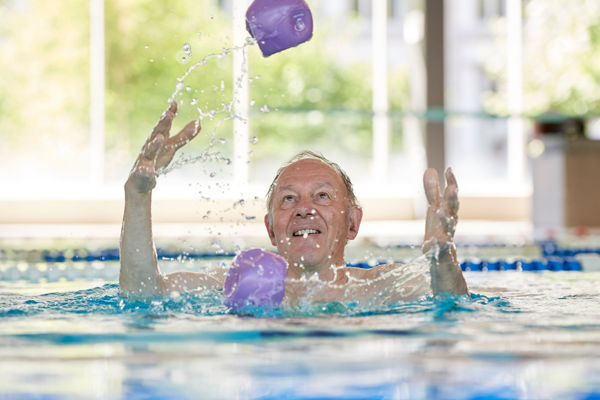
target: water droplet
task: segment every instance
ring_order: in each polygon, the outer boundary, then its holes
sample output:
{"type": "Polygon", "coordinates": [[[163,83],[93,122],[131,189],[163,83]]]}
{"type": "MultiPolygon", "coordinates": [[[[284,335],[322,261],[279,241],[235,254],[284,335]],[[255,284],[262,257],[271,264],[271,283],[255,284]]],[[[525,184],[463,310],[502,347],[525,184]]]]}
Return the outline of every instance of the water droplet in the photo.
{"type": "Polygon", "coordinates": [[[250,102],[250,106],[254,106],[255,102],[256,101],[252,100],[250,102]]]}
{"type": "Polygon", "coordinates": [[[151,58],[150,57],[149,62],[153,63],[155,61],[153,60],[155,59],[151,58]]]}
{"type": "Polygon", "coordinates": [[[252,136],[249,138],[249,142],[252,144],[257,144],[259,139],[258,138],[257,136],[252,136]]]}
{"type": "Polygon", "coordinates": [[[186,92],[187,90],[188,92],[192,90],[191,86],[187,86],[186,88],[186,92]]]}
{"type": "Polygon", "coordinates": [[[233,208],[236,208],[237,206],[244,207],[245,205],[245,200],[243,199],[241,199],[233,203],[233,208]]]}
{"type": "Polygon", "coordinates": [[[225,84],[223,80],[222,80],[220,84],[220,90],[221,92],[225,90],[225,84]]]}
{"type": "Polygon", "coordinates": [[[218,139],[221,144],[223,144],[227,143],[227,139],[225,138],[220,138],[218,139]]]}
{"type": "Polygon", "coordinates": [[[208,175],[212,178],[214,178],[216,175],[216,173],[214,172],[212,172],[208,175]]]}
{"type": "Polygon", "coordinates": [[[198,101],[198,100],[197,98],[193,98],[191,101],[191,105],[196,105],[198,101]]]}
{"type": "Polygon", "coordinates": [[[270,112],[270,110],[268,106],[267,105],[263,105],[260,109],[261,112],[265,113],[270,112]]]}
{"type": "Polygon", "coordinates": [[[182,50],[187,55],[185,56],[191,57],[192,53],[191,49],[191,45],[188,43],[184,43],[182,50]]]}
{"type": "Polygon", "coordinates": [[[145,45],[144,47],[145,49],[149,49],[149,45],[145,45]]]}

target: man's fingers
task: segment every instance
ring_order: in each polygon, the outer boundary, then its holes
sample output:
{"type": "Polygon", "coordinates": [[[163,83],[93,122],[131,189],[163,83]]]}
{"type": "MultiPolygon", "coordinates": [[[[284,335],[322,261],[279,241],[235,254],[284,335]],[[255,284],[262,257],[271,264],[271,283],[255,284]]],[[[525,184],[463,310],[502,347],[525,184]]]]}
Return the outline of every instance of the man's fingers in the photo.
{"type": "Polygon", "coordinates": [[[164,112],[156,126],[154,128],[151,137],[153,138],[159,134],[164,136],[168,138],[172,123],[173,120],[177,111],[177,104],[174,100],[170,105],[168,109],[164,112]]]}
{"type": "Polygon", "coordinates": [[[446,188],[444,194],[444,200],[447,206],[446,212],[450,215],[456,217],[458,212],[459,206],[458,193],[458,189],[455,185],[451,185],[446,188]]]}
{"type": "Polygon", "coordinates": [[[458,188],[456,179],[451,169],[452,168],[448,168],[445,173],[446,180],[447,186],[444,192],[444,199],[447,205],[447,212],[452,216],[456,216],[458,212],[459,205],[458,196],[458,188]]]}
{"type": "Polygon", "coordinates": [[[437,218],[436,210],[434,208],[430,207],[429,207],[427,211],[425,227],[425,240],[429,239],[430,238],[435,235],[436,226],[438,225],[437,218]]]}
{"type": "Polygon", "coordinates": [[[426,196],[429,204],[431,205],[435,205],[439,204],[440,198],[439,180],[438,175],[436,170],[432,168],[428,168],[424,173],[423,182],[426,196]]]}
{"type": "Polygon", "coordinates": [[[144,149],[142,154],[144,159],[154,161],[156,158],[160,149],[164,143],[165,139],[163,135],[158,135],[152,139],[144,149]]]}
{"type": "Polygon", "coordinates": [[[190,141],[200,132],[201,127],[199,119],[188,123],[178,134],[173,137],[169,139],[169,144],[174,146],[176,150],[186,144],[190,141]]]}
{"type": "Polygon", "coordinates": [[[456,220],[455,217],[446,215],[443,211],[444,210],[437,210],[437,215],[442,226],[443,230],[450,239],[451,240],[454,234],[456,224],[456,220]]]}
{"type": "Polygon", "coordinates": [[[446,183],[448,187],[449,186],[454,185],[454,186],[458,187],[458,185],[455,177],[451,168],[449,167],[448,167],[445,172],[446,183]]]}

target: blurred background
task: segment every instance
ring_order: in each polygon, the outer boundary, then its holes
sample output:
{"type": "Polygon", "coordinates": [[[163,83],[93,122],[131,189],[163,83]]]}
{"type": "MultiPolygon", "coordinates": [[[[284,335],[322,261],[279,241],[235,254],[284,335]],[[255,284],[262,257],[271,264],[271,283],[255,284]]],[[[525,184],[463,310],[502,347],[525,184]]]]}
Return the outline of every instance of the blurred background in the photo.
{"type": "Polygon", "coordinates": [[[66,0],[58,2],[35,0],[0,0],[0,228],[4,235],[81,235],[78,225],[93,226],[86,234],[116,236],[122,212],[122,187],[139,149],[173,96],[180,108],[173,130],[178,131],[190,120],[201,118],[203,129],[199,137],[183,149],[172,170],[160,177],[154,198],[154,216],[157,224],[260,224],[265,211],[262,200],[278,166],[302,149],[312,149],[339,163],[353,179],[367,222],[381,222],[371,229],[381,232],[387,221],[404,221],[419,236],[425,204],[421,181],[424,168],[452,166],[459,181],[462,201],[461,217],[493,230],[494,222],[503,221],[522,234],[568,227],[600,225],[594,212],[596,192],[595,116],[599,111],[600,61],[600,3],[594,0],[372,0],[307,1],[313,12],[314,38],[299,46],[263,59],[257,45],[246,45],[244,14],[250,0],[180,0],[162,3],[149,0],[66,0]]]}

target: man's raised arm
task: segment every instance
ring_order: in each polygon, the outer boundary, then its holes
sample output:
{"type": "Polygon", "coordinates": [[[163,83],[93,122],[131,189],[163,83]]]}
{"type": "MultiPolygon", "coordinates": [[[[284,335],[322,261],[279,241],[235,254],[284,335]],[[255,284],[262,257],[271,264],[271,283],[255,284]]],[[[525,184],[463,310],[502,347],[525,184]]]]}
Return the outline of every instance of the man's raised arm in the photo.
{"type": "Polygon", "coordinates": [[[445,171],[446,187],[442,196],[439,184],[438,174],[435,169],[430,168],[425,173],[423,178],[425,191],[429,206],[427,212],[423,253],[431,252],[430,257],[431,284],[434,295],[441,293],[460,294],[469,294],[468,289],[457,259],[456,249],[453,239],[458,216],[459,203],[458,198],[458,188],[456,180],[450,168],[445,171]]]}
{"type": "Polygon", "coordinates": [[[167,277],[163,277],[160,272],[152,235],[151,207],[152,191],[156,184],[156,171],[167,166],[172,159],[176,151],[195,137],[200,129],[199,121],[193,121],[187,124],[177,135],[170,137],[170,131],[173,119],[177,110],[177,105],[174,101],[161,118],[144,144],[140,153],[125,184],[125,202],[124,215],[121,234],[120,251],[121,264],[119,280],[122,293],[146,295],[163,294],[176,289],[184,284],[186,279],[190,280],[189,284],[198,284],[197,280],[208,281],[212,278],[191,273],[177,273],[167,277]]]}

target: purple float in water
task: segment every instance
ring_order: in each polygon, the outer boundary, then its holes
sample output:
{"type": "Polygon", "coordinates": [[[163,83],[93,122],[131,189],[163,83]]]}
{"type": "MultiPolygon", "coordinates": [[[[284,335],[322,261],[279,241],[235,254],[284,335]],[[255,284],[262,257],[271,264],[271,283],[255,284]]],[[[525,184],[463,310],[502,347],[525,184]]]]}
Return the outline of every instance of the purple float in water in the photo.
{"type": "Polygon", "coordinates": [[[287,262],[280,256],[270,251],[259,249],[252,249],[243,252],[236,256],[224,284],[225,305],[229,307],[235,311],[249,305],[266,308],[277,307],[283,299],[285,291],[285,281],[287,273],[287,262]]]}
{"type": "Polygon", "coordinates": [[[255,0],[250,6],[246,13],[246,26],[249,33],[256,39],[264,57],[298,45],[308,40],[312,37],[313,27],[313,21],[311,12],[307,4],[302,0],[255,0]]]}

